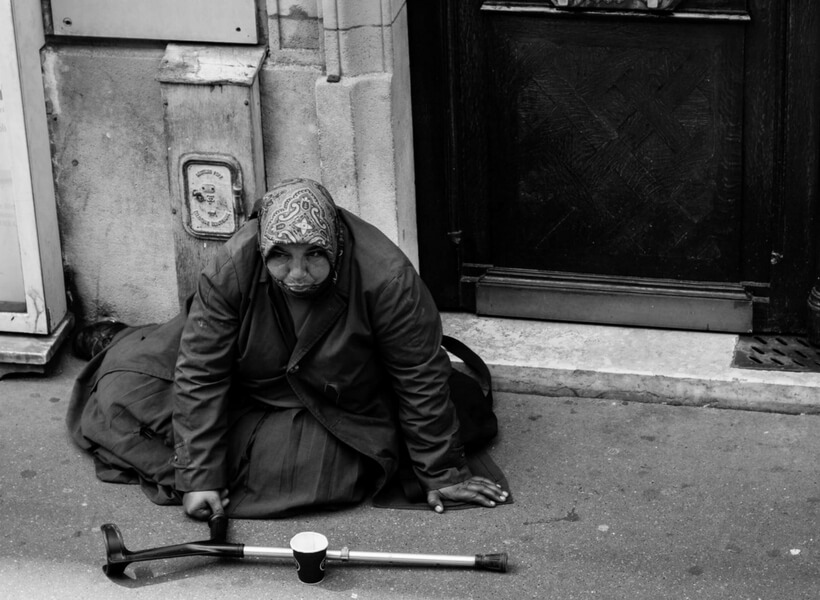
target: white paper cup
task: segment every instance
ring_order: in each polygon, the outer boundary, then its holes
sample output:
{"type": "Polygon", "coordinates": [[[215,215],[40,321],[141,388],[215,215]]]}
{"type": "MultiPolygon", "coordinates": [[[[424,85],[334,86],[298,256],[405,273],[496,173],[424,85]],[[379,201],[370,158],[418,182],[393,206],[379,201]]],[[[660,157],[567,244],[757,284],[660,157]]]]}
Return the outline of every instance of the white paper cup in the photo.
{"type": "Polygon", "coordinates": [[[302,532],[297,534],[290,540],[290,544],[296,564],[298,577],[303,583],[314,584],[321,582],[324,576],[328,543],[327,539],[323,534],[312,532],[302,532]]]}

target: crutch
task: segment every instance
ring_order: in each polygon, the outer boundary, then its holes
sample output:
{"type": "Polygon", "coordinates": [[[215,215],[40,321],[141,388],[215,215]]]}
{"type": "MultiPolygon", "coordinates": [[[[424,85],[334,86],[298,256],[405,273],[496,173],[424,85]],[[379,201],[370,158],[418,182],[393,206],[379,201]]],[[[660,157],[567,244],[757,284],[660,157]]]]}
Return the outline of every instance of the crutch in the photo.
{"type": "MultiPolygon", "coordinates": [[[[293,550],[289,548],[251,546],[239,543],[226,542],[228,518],[223,515],[216,515],[209,520],[211,539],[130,552],[125,546],[120,529],[114,523],[101,525],[106,551],[106,564],[102,570],[110,577],[122,577],[127,566],[135,562],[193,556],[207,556],[225,558],[270,558],[293,559],[293,550]]],[[[427,554],[357,551],[344,547],[339,550],[327,550],[327,560],[340,562],[441,567],[455,567],[502,572],[507,571],[507,553],[464,555],[427,554]]]]}

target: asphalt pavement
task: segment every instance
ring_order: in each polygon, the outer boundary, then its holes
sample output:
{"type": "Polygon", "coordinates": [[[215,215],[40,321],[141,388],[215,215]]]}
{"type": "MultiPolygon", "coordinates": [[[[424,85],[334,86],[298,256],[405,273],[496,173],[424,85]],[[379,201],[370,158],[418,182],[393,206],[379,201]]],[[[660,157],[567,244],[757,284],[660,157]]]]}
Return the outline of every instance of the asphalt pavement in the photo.
{"type": "Polygon", "coordinates": [[[301,531],[317,531],[329,537],[330,549],[456,555],[507,552],[508,573],[455,568],[391,566],[330,562],[324,582],[311,586],[299,583],[291,560],[192,557],[133,563],[123,580],[111,581],[102,571],[105,555],[100,525],[116,523],[130,551],[208,538],[207,525],[186,518],[179,507],[155,507],[137,487],[98,482],[90,458],[71,444],[63,423],[72,384],[83,363],[63,353],[47,375],[11,376],[0,381],[0,515],[0,597],[11,600],[153,598],[168,600],[195,598],[380,600],[537,598],[542,599],[816,599],[820,594],[820,550],[818,469],[820,416],[665,404],[615,399],[541,396],[499,392],[495,402],[502,430],[490,453],[509,479],[514,503],[492,509],[471,509],[444,513],[380,509],[367,503],[349,510],[268,521],[231,521],[228,539],[256,547],[287,547],[290,537],[301,531]]]}

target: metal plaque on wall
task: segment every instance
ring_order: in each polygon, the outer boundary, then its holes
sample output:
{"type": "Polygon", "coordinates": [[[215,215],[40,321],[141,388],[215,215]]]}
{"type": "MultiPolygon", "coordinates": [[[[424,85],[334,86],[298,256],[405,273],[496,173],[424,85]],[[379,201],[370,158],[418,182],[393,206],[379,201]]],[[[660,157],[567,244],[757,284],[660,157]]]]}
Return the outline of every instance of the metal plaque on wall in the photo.
{"type": "Polygon", "coordinates": [[[51,0],[51,6],[54,34],[72,36],[209,42],[239,44],[257,44],[256,5],[254,0],[141,0],[51,0]]]}

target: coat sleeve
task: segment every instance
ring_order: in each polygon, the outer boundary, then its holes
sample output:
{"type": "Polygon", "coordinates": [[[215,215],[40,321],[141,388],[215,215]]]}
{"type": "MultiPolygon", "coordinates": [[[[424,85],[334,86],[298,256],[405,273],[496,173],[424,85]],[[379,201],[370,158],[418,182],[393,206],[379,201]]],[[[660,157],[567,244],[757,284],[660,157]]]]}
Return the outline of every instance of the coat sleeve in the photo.
{"type": "Polygon", "coordinates": [[[407,266],[384,286],[378,296],[374,320],[380,354],[398,400],[398,417],[404,439],[416,476],[426,490],[439,489],[468,479],[470,475],[458,430],[459,426],[454,406],[450,400],[448,381],[451,367],[448,355],[441,345],[442,332],[439,312],[428,290],[412,267],[407,266]]]}
{"type": "Polygon", "coordinates": [[[175,446],[176,487],[180,491],[221,489],[227,486],[226,455],[227,408],[239,324],[239,294],[236,274],[231,260],[227,259],[220,265],[205,270],[200,277],[181,339],[175,374],[175,405],[173,419],[175,446]]]}

